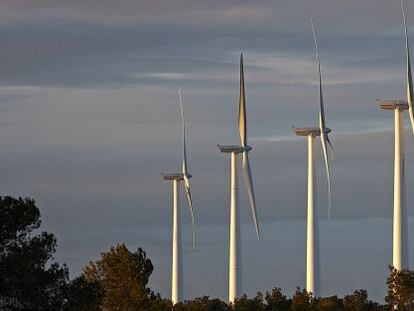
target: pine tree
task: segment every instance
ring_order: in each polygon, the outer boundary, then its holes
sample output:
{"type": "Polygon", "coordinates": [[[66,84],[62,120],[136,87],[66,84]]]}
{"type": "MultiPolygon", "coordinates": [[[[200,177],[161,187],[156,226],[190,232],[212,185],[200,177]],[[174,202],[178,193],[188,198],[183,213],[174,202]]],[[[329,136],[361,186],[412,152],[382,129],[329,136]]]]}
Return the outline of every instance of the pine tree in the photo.
{"type": "Polygon", "coordinates": [[[101,259],[95,262],[91,262],[84,269],[83,274],[88,282],[99,284],[102,290],[102,295],[101,310],[113,310],[132,311],[149,309],[151,304],[151,293],[147,285],[151,274],[153,270],[153,266],[150,260],[146,257],[146,253],[140,248],[135,252],[130,252],[124,244],[120,244],[115,247],[111,247],[109,251],[101,254],[101,259]]]}

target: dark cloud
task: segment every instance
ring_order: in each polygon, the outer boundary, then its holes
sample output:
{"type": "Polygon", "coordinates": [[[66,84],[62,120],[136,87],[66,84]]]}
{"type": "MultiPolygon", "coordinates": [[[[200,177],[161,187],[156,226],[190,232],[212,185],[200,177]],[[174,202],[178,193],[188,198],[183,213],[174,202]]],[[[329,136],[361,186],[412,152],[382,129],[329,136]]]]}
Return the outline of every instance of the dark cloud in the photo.
{"type": "MultiPolygon", "coordinates": [[[[176,1],[172,3],[121,1],[115,4],[111,1],[65,2],[41,1],[37,2],[3,2],[4,10],[8,15],[0,28],[0,37],[3,47],[0,53],[0,64],[4,74],[0,80],[3,85],[82,86],[134,83],[143,84],[187,82],[193,84],[209,81],[214,88],[228,79],[230,68],[240,50],[252,55],[246,62],[261,62],[261,71],[257,70],[257,76],[263,75],[263,71],[267,68],[267,76],[261,80],[262,84],[272,82],[270,76],[277,77],[284,67],[291,69],[291,64],[297,64],[302,72],[309,70],[299,60],[313,61],[313,48],[307,15],[315,15],[320,41],[322,58],[326,65],[326,71],[337,66],[344,76],[338,83],[350,83],[360,67],[382,79],[376,72],[381,69],[388,72],[391,66],[403,67],[403,44],[398,6],[391,10],[392,6],[384,2],[382,7],[375,2],[376,11],[371,9],[372,3],[344,3],[337,1],[315,1],[313,5],[307,7],[301,2],[276,2],[264,1],[254,5],[249,2],[221,2],[205,4],[201,1],[176,1]],[[277,62],[279,68],[272,66],[272,57],[284,57],[285,63],[277,62]],[[351,11],[355,11],[344,19],[335,18],[351,11]],[[386,15],[388,23],[382,22],[386,15]]],[[[275,83],[293,80],[283,75],[275,83]]],[[[372,76],[363,76],[364,81],[369,82],[372,76]]]]}

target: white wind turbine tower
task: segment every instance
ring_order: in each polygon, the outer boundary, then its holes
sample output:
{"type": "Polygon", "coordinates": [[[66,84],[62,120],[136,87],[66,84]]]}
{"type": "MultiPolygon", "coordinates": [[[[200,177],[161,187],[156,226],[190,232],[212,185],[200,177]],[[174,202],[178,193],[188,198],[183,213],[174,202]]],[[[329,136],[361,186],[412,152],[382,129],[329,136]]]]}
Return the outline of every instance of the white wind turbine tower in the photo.
{"type": "Polygon", "coordinates": [[[306,290],[311,293],[316,297],[320,296],[320,270],[319,237],[317,201],[316,180],[316,172],[314,171],[315,161],[315,153],[314,148],[316,137],[321,135],[321,142],[324,158],[325,168],[327,180],[328,194],[328,216],[330,219],[331,213],[331,187],[329,165],[329,159],[327,149],[328,143],[333,151],[328,135],[332,131],[326,127],[325,120],[322,83],[321,70],[316,34],[312,19],[311,23],[314,41],[316,58],[318,69],[318,81],[320,108],[319,111],[319,127],[294,128],[296,135],[308,137],[308,174],[307,197],[307,237],[306,282],[306,290]]]}
{"type": "Polygon", "coordinates": [[[240,86],[239,109],[239,115],[238,122],[241,145],[218,145],[219,150],[223,153],[230,153],[231,157],[231,168],[230,173],[231,177],[230,186],[230,228],[229,263],[229,302],[234,303],[235,299],[239,297],[241,286],[240,273],[241,269],[240,254],[240,238],[239,233],[240,225],[240,221],[238,209],[238,196],[239,192],[238,179],[238,155],[242,153],[242,168],[247,189],[251,210],[252,216],[254,223],[258,242],[260,237],[256,211],[255,200],[252,178],[248,156],[248,152],[253,149],[247,145],[247,127],[246,118],[245,95],[243,60],[242,54],[240,60],[240,86]]]}
{"type": "Polygon", "coordinates": [[[194,216],[189,180],[193,176],[188,173],[187,163],[185,125],[183,104],[182,101],[181,91],[178,90],[181,111],[182,131],[182,169],[181,173],[162,173],[164,180],[173,181],[173,229],[172,252],[172,286],[171,288],[172,292],[171,297],[173,305],[174,305],[181,301],[183,297],[183,263],[182,259],[183,255],[182,246],[181,221],[181,213],[179,200],[180,192],[180,182],[183,181],[191,217],[193,232],[193,248],[195,248],[195,229],[194,216]]]}
{"type": "Polygon", "coordinates": [[[392,264],[395,269],[401,270],[409,267],[408,227],[407,218],[407,208],[405,202],[404,158],[404,110],[408,110],[413,132],[414,130],[414,121],[412,100],[413,98],[413,88],[409,46],[408,33],[403,1],[401,0],[401,6],[403,18],[405,35],[406,49],[407,75],[407,101],[401,100],[377,100],[380,108],[386,110],[394,110],[395,130],[394,137],[395,135],[394,166],[394,187],[393,220],[393,260],[392,264]]]}

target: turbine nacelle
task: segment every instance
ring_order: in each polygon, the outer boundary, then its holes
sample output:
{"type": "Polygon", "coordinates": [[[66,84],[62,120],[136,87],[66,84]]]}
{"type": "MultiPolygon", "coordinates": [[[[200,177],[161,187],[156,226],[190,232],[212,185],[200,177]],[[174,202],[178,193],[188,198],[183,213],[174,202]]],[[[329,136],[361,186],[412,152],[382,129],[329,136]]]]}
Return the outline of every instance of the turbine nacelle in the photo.
{"type": "MultiPolygon", "coordinates": [[[[180,181],[184,180],[184,174],[182,173],[161,173],[162,177],[163,175],[164,180],[176,180],[180,181]]],[[[188,179],[192,177],[192,175],[191,174],[187,174],[186,176],[188,179]]]]}
{"type": "Polygon", "coordinates": [[[403,100],[383,100],[377,99],[377,102],[381,109],[386,110],[397,110],[395,109],[402,110],[407,110],[409,109],[409,105],[407,101],[403,100]]]}
{"type": "MultiPolygon", "coordinates": [[[[320,128],[316,127],[309,127],[299,128],[293,127],[293,129],[296,135],[299,136],[308,136],[310,135],[314,137],[319,136],[321,135],[321,131],[320,128]]],[[[327,134],[331,132],[332,130],[329,128],[324,128],[324,133],[327,134]]]]}
{"type": "Polygon", "coordinates": [[[244,146],[238,145],[217,145],[221,153],[234,153],[239,154],[244,152],[248,152],[252,150],[252,147],[248,146],[249,145],[244,146]]]}

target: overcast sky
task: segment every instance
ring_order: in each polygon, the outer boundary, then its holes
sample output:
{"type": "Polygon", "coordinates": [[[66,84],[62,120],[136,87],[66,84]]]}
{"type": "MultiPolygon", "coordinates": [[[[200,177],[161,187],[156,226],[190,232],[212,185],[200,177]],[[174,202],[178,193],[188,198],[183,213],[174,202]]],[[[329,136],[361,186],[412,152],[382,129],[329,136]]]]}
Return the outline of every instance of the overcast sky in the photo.
{"type": "MultiPolygon", "coordinates": [[[[228,224],[229,196],[228,189],[229,159],[218,153],[216,143],[237,143],[238,62],[240,53],[244,52],[249,139],[259,220],[262,227],[262,243],[257,245],[247,206],[247,198],[243,185],[240,196],[243,225],[243,291],[251,294],[278,286],[288,293],[305,284],[306,141],[294,136],[290,126],[317,126],[318,101],[316,68],[309,17],[313,16],[318,33],[324,83],[327,125],[334,130],[331,135],[335,149],[335,160],[332,166],[333,196],[333,221],[327,221],[326,184],[318,143],[318,183],[321,223],[322,295],[347,294],[358,288],[366,288],[373,299],[384,297],[387,266],[391,261],[391,236],[393,152],[393,115],[376,107],[376,98],[405,98],[405,55],[400,5],[398,0],[227,1],[175,0],[81,0],[64,1],[50,0],[24,1],[4,0],[0,2],[0,160],[2,194],[34,197],[41,209],[44,227],[57,235],[59,245],[56,260],[67,263],[73,278],[80,273],[85,264],[116,243],[125,242],[132,250],[143,245],[155,266],[150,286],[165,297],[170,296],[170,271],[172,211],[171,203],[172,185],[163,181],[159,172],[179,170],[180,130],[177,86],[182,88],[188,126],[188,152],[199,242],[197,250],[191,250],[188,210],[184,204],[185,264],[185,298],[207,295],[223,298],[227,297],[228,224]]],[[[414,187],[414,140],[406,118],[407,190],[414,187]]],[[[414,220],[410,218],[411,268],[414,258],[414,220]]],[[[406,1],[407,18],[414,26],[414,2],[406,1]]],[[[407,205],[413,216],[414,197],[408,190],[407,205]]]]}

